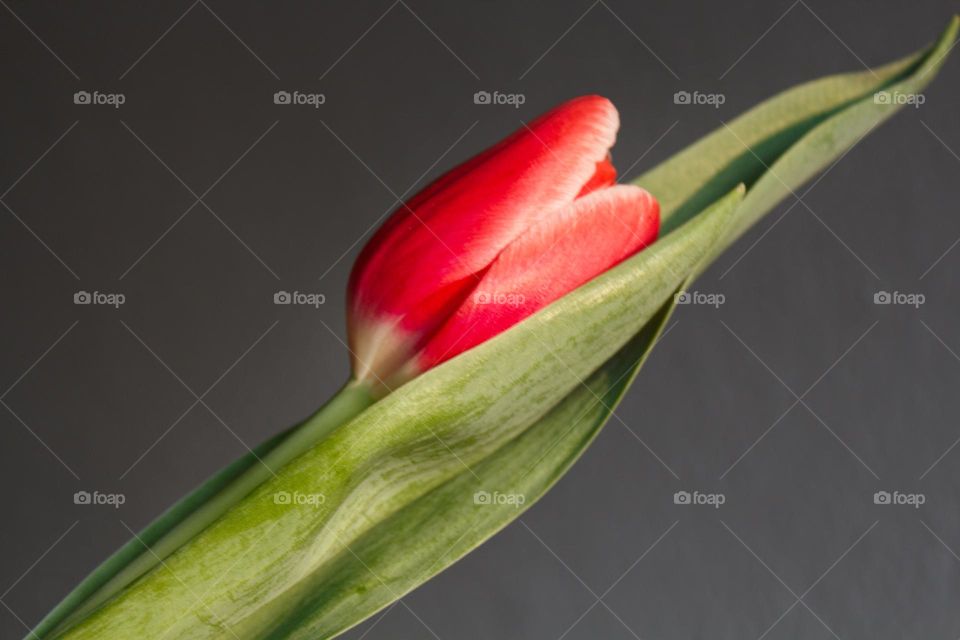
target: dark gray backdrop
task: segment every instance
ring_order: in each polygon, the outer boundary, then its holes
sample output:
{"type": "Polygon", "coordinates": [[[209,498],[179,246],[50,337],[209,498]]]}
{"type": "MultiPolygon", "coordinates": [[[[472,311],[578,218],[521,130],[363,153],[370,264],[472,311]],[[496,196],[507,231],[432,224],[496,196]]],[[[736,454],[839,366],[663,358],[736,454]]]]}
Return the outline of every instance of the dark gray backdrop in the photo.
{"type": "MultiPolygon", "coordinates": [[[[345,379],[343,292],[349,267],[371,225],[403,195],[563,99],[593,91],[613,98],[623,117],[615,162],[633,176],[771,94],[803,80],[885,62],[928,44],[957,8],[957,3],[796,0],[744,2],[446,2],[234,3],[6,2],[1,10],[4,146],[0,155],[2,316],[0,637],[18,637],[106,555],[197,482],[259,440],[310,412],[345,379]],[[321,309],[273,305],[276,290],[314,291],[328,296],[321,309]],[[123,507],[75,505],[72,495],[82,490],[124,494],[123,507]],[[321,107],[273,104],[278,90],[325,94],[321,107]],[[474,104],[478,90],[524,94],[522,107],[474,104]],[[77,291],[123,293],[121,307],[73,304],[77,291]],[[723,106],[674,104],[677,90],[724,95],[723,106]],[[125,96],[122,106],[73,104],[80,90],[125,96]]],[[[593,447],[548,497],[486,545],[348,638],[956,638],[960,633],[960,520],[958,516],[960,333],[954,275],[960,268],[957,204],[960,137],[959,67],[953,59],[917,109],[909,108],[857,146],[793,206],[782,204],[725,255],[695,288],[726,297],[723,306],[683,306],[626,400],[593,447]],[[673,504],[675,491],[724,494],[722,508],[673,504]],[[873,504],[877,491],[923,495],[922,507],[873,504]],[[873,304],[878,291],[925,295],[923,306],[873,304]]]]}

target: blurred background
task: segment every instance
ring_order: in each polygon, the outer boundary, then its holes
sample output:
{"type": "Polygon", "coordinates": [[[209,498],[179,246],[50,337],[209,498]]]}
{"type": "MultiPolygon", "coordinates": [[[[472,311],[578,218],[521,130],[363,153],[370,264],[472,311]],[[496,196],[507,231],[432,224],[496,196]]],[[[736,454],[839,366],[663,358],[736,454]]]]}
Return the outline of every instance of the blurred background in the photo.
{"type": "MultiPolygon", "coordinates": [[[[310,413],[347,378],[343,289],[353,259],[379,218],[434,177],[567,98],[592,92],[609,96],[623,118],[614,161],[628,177],[637,175],[756,103],[797,82],[892,61],[933,41],[957,3],[799,0],[661,3],[608,0],[565,2],[322,2],[39,3],[5,0],[0,14],[5,140],[0,157],[0,254],[4,311],[0,317],[0,479],[4,513],[0,527],[0,638],[19,638],[100,561],[181,495],[250,446],[310,413]],[[274,305],[278,290],[324,294],[320,307],[274,305]],[[83,491],[122,496],[121,505],[75,504],[83,491]]],[[[960,343],[958,175],[960,168],[960,65],[956,51],[917,109],[909,107],[861,142],[796,202],[783,203],[727,252],[695,287],[701,297],[682,307],[622,405],[590,450],[549,495],[479,550],[345,637],[352,638],[956,638],[960,633],[960,420],[960,343]],[[713,496],[719,506],[674,503],[677,492],[713,496]],[[885,504],[885,492],[919,504],[885,504]]]]}

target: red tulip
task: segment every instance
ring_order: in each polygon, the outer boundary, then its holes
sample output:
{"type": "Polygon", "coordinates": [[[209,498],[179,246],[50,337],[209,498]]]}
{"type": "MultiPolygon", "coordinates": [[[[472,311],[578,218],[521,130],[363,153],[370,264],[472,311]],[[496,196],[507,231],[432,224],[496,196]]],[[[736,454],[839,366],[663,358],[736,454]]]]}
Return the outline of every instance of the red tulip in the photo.
{"type": "Polygon", "coordinates": [[[620,122],[615,107],[605,98],[588,95],[562,104],[492,147],[440,177],[396,211],[363,249],[351,275],[348,293],[349,340],[356,378],[392,385],[404,381],[487,340],[627,258],[655,240],[659,225],[659,206],[655,199],[640,187],[615,185],[616,172],[608,157],[620,122]]]}

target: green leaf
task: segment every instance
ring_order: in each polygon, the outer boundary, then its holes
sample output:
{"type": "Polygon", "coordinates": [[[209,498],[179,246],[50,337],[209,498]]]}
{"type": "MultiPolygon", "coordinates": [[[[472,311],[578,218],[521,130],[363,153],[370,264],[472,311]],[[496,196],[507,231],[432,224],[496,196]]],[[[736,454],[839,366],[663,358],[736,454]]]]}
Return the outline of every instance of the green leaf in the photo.
{"type": "MultiPolygon", "coordinates": [[[[426,373],[386,397],[288,465],[160,565],[66,634],[68,638],[222,637],[232,633],[242,638],[284,636],[278,626],[308,615],[320,587],[330,579],[328,571],[377,525],[401,512],[412,503],[478,464],[533,425],[640,331],[691,272],[728,225],[737,193],[707,214],[700,216],[642,252],[492,340],[426,373]],[[277,504],[277,496],[323,496],[306,504],[277,504]]],[[[352,599],[358,592],[338,592],[336,598],[352,599]]]]}
{"type": "Polygon", "coordinates": [[[437,573],[503,527],[552,486],[594,438],[645,359],[673,308],[672,295],[772,206],[897,110],[898,104],[873,101],[874,91],[917,93],[935,76],[956,36],[958,21],[954,18],[939,42],[923,53],[872,72],[828,78],[790,90],[757,107],[638,179],[661,200],[667,235],[648,249],[500,336],[409,383],[303,454],[147,575],[65,634],[70,638],[236,637],[241,638],[327,638],[345,630],[437,573]],[[523,495],[525,504],[476,505],[472,498],[477,490],[523,495]],[[275,496],[322,494],[324,501],[300,506],[276,504],[275,496]],[[738,189],[701,213],[704,206],[741,182],[750,185],[745,195],[738,189]]]}
{"type": "MultiPolygon", "coordinates": [[[[865,134],[872,128],[853,124],[847,132],[831,118],[857,104],[872,103],[874,93],[884,90],[906,93],[918,92],[931,81],[944,62],[956,37],[958,20],[955,15],[936,43],[927,49],[895,62],[874,69],[825,77],[793,87],[763,102],[679,152],[633,181],[656,195],[660,203],[664,232],[668,232],[741,182],[752,190],[756,182],[768,173],[768,168],[815,128],[829,120],[835,124],[827,128],[837,135],[837,149],[850,142],[849,133],[855,138],[865,134]]],[[[836,156],[835,149],[816,149],[805,171],[807,178],[836,156]]],[[[879,121],[897,112],[899,105],[880,104],[873,111],[879,121]]],[[[767,210],[759,203],[753,215],[741,217],[742,232],[767,210]]],[[[732,243],[738,233],[729,238],[732,243]]]]}
{"type": "Polygon", "coordinates": [[[139,533],[137,537],[128,542],[102,563],[62,600],[31,632],[30,638],[44,638],[72,614],[83,607],[103,586],[146,553],[145,547],[152,547],[174,527],[211,500],[217,494],[234,481],[288,435],[296,427],[271,438],[215,474],[196,489],[176,503],[139,533]]]}
{"type": "Polygon", "coordinates": [[[34,631],[36,637],[55,632],[81,618],[161,562],[171,553],[208,526],[234,504],[247,495],[277,469],[320,440],[327,434],[367,408],[374,400],[365,386],[349,382],[322,407],[306,420],[269,439],[216,474],[189,495],[178,502],[99,566],[52,611],[45,617],[34,631]]]}
{"type": "MultiPolygon", "coordinates": [[[[330,638],[344,631],[432,577],[509,524],[556,483],[598,434],[659,338],[676,304],[672,295],[645,324],[640,332],[590,376],[583,378],[571,371],[578,384],[562,400],[518,435],[478,462],[403,507],[354,540],[317,577],[308,596],[264,637],[275,638],[330,638]],[[504,502],[481,499],[499,495],[506,497],[504,502]]],[[[702,215],[722,227],[744,195],[739,188],[702,215]]],[[[561,369],[569,367],[555,351],[549,355],[561,369]]],[[[720,227],[712,237],[715,243],[727,232],[720,227]]]]}

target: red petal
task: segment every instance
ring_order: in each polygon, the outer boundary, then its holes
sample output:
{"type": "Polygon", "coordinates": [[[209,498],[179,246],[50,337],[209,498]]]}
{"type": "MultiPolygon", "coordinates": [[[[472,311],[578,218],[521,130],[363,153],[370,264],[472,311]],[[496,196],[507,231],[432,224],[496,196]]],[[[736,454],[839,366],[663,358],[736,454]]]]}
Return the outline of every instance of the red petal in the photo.
{"type": "Polygon", "coordinates": [[[616,181],[617,173],[608,154],[607,158],[602,161],[597,163],[595,171],[593,175],[590,179],[581,189],[577,197],[581,197],[601,188],[612,186],[616,181]]]}
{"type": "Polygon", "coordinates": [[[659,205],[649,193],[636,186],[615,186],[588,194],[529,230],[508,246],[494,262],[472,294],[456,312],[428,342],[418,359],[418,369],[425,370],[489,339],[612,267],[654,241],[659,227],[659,205]]]}
{"type": "Polygon", "coordinates": [[[359,257],[350,280],[351,316],[387,316],[412,333],[423,335],[433,330],[441,320],[436,311],[446,305],[433,294],[443,288],[453,297],[463,292],[449,291],[452,284],[460,282],[467,289],[477,282],[475,275],[488,265],[504,247],[531,225],[572,201],[594,174],[614,142],[619,122],[616,110],[609,101],[596,95],[570,100],[527,125],[492,148],[445,174],[400,208],[374,236],[359,257]],[[434,303],[420,305],[429,299],[434,303]]]}

